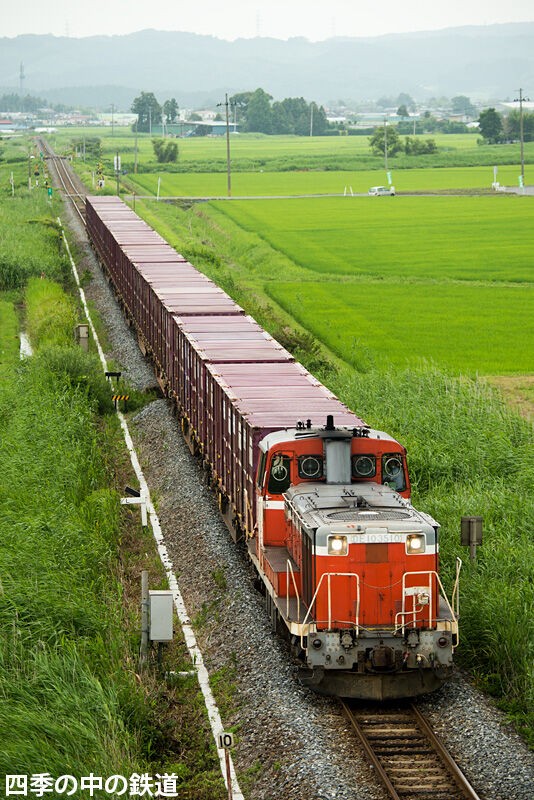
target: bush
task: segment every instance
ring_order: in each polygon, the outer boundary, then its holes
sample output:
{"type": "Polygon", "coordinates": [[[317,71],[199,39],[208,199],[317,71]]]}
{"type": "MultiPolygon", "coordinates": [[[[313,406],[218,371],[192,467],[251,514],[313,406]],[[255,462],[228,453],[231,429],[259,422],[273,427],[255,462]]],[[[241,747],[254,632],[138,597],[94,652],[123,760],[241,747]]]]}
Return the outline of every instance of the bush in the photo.
{"type": "Polygon", "coordinates": [[[153,139],[152,141],[153,147],[158,163],[175,163],[178,158],[178,144],[174,141],[170,140],[166,142],[162,139],[153,139]]]}
{"type": "Polygon", "coordinates": [[[83,393],[101,414],[114,412],[114,408],[111,396],[110,387],[102,372],[101,366],[97,357],[87,353],[77,346],[66,347],[54,346],[43,350],[39,355],[40,360],[45,368],[69,388],[78,390],[83,393]]]}

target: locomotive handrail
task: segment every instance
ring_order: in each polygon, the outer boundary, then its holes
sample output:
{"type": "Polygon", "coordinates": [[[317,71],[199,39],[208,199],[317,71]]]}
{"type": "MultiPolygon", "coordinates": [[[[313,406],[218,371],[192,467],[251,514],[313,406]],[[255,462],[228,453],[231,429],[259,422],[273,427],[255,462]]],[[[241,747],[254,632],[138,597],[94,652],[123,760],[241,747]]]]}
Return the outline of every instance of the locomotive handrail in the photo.
{"type": "MultiPolygon", "coordinates": [[[[356,604],[355,623],[356,635],[359,635],[359,618],[360,596],[360,582],[359,575],[355,573],[349,573],[345,572],[339,573],[338,572],[332,573],[331,572],[322,574],[302,624],[302,632],[310,615],[323,581],[326,577],[328,580],[328,629],[331,629],[332,624],[331,603],[331,577],[353,577],[356,581],[357,595],[356,604]]],[[[301,647],[303,644],[304,633],[301,633],[301,647]]]]}
{"type": "MultiPolygon", "coordinates": [[[[435,570],[428,571],[408,572],[404,573],[402,581],[403,585],[403,595],[402,599],[403,607],[402,611],[396,614],[395,619],[406,616],[413,613],[414,617],[413,622],[415,628],[417,609],[416,611],[415,602],[412,610],[405,610],[405,600],[406,598],[405,589],[414,587],[406,587],[406,577],[422,575],[428,576],[429,582],[428,588],[429,590],[429,626],[433,623],[432,610],[432,597],[431,576],[435,577],[446,605],[450,614],[450,623],[455,626],[456,640],[456,644],[453,644],[453,651],[459,642],[457,625],[458,615],[454,612],[453,603],[449,601],[440,577],[435,570]]],[[[457,562],[457,573],[453,597],[454,598],[459,579],[459,573],[461,566],[461,561],[459,566],[457,562]]],[[[407,621],[403,620],[402,624],[395,623],[395,627],[396,631],[400,629],[404,630],[407,621]]],[[[437,616],[435,622],[438,622],[439,618],[437,616]]],[[[420,607],[425,609],[425,606],[420,607]]]]}
{"type": "Polygon", "coordinates": [[[456,618],[459,619],[459,582],[460,574],[462,567],[463,563],[461,558],[457,557],[456,562],[456,576],[451,599],[451,605],[453,608],[456,607],[456,618]]]}
{"type": "Polygon", "coordinates": [[[287,589],[286,602],[286,615],[289,621],[289,572],[291,575],[291,577],[295,591],[296,598],[297,604],[297,621],[301,620],[300,619],[300,598],[297,587],[293,568],[291,563],[288,558],[286,566],[286,585],[287,589]]]}

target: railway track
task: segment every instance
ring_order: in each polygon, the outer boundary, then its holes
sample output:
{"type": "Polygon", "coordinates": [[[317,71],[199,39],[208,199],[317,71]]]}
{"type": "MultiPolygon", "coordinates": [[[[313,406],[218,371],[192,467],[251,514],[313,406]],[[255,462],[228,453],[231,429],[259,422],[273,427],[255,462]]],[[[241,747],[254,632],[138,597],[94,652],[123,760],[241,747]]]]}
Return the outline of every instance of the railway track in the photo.
{"type": "Polygon", "coordinates": [[[85,227],[85,195],[81,193],[76,185],[66,161],[65,157],[57,156],[45,139],[39,139],[39,144],[41,149],[45,156],[48,166],[49,172],[53,173],[56,180],[56,184],[65,197],[69,200],[81,222],[85,227]]]}
{"type": "Polygon", "coordinates": [[[419,710],[412,704],[389,707],[358,707],[342,701],[343,708],[366,753],[376,772],[393,800],[481,800],[478,796],[419,710]]]}

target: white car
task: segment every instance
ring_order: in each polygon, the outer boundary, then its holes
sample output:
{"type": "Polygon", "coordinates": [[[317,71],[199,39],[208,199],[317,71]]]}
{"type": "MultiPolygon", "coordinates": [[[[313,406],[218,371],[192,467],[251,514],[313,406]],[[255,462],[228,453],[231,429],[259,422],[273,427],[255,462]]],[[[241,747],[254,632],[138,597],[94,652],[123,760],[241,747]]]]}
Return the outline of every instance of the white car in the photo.
{"type": "Polygon", "coordinates": [[[369,195],[374,196],[386,195],[395,196],[395,187],[393,186],[388,187],[382,186],[376,186],[370,188],[368,192],[369,195]]]}

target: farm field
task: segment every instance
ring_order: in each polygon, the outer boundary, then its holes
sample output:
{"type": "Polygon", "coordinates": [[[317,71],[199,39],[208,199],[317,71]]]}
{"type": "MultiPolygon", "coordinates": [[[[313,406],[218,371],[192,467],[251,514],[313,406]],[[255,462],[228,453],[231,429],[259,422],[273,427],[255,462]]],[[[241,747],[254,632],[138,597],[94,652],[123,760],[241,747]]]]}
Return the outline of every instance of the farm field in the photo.
{"type": "Polygon", "coordinates": [[[534,240],[534,205],[529,198],[501,196],[491,197],[326,198],[247,202],[215,203],[214,206],[247,230],[256,232],[277,250],[281,250],[300,266],[311,272],[353,276],[359,275],[390,276],[406,278],[508,281],[529,281],[534,278],[531,257],[534,240]]]}
{"type": "Polygon", "coordinates": [[[437,198],[342,198],[219,203],[210,204],[215,210],[261,238],[295,265],[291,271],[283,268],[254,277],[269,296],[342,359],[359,367],[382,361],[400,366],[426,359],[455,374],[516,374],[531,371],[534,360],[534,286],[531,258],[534,235],[534,206],[527,197],[441,197],[437,198]]]}
{"type": "MultiPolygon", "coordinates": [[[[232,196],[274,196],[312,194],[322,194],[367,193],[370,186],[387,183],[384,170],[332,171],[309,170],[292,172],[237,172],[232,175],[232,196]]],[[[448,190],[490,189],[493,181],[493,167],[471,167],[424,169],[401,169],[393,170],[392,178],[397,192],[416,192],[448,190]]],[[[156,194],[160,181],[160,196],[183,196],[190,197],[227,196],[227,177],[225,173],[167,173],[162,170],[161,174],[147,173],[128,176],[128,180],[139,194],[156,194]]],[[[502,185],[516,186],[518,182],[518,166],[505,164],[498,169],[498,180],[502,185]]],[[[525,177],[528,183],[528,169],[525,177]]]]}
{"type": "Polygon", "coordinates": [[[358,368],[367,369],[379,360],[400,367],[422,360],[432,361],[449,373],[507,374],[512,366],[512,372],[528,372],[533,365],[534,317],[534,287],[497,287],[479,285],[390,283],[341,284],[323,283],[276,283],[266,286],[267,293],[299,322],[317,336],[340,358],[358,368]]]}

